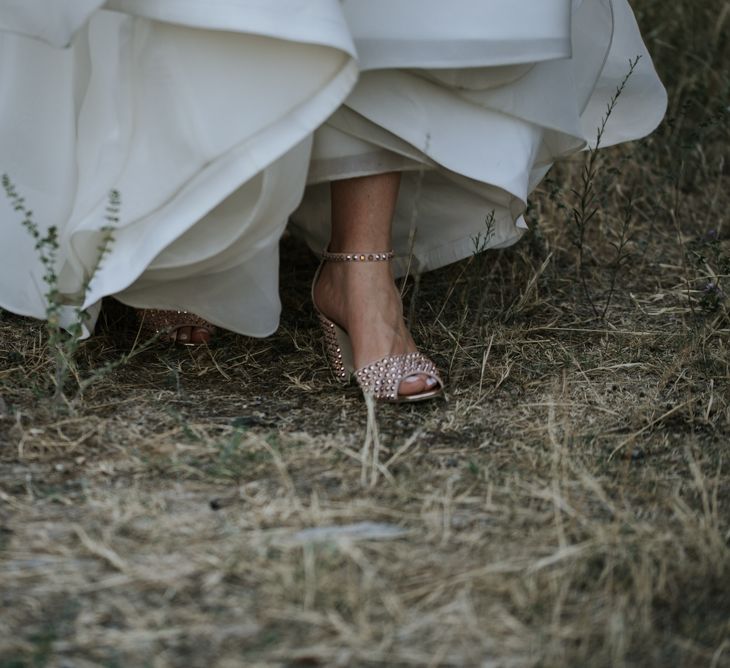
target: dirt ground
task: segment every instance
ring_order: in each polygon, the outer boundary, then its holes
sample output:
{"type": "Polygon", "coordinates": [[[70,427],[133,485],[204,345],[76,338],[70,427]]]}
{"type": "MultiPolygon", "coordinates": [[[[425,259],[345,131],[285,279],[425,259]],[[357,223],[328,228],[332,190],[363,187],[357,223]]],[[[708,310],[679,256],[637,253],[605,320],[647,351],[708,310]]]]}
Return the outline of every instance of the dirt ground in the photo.
{"type": "Polygon", "coordinates": [[[134,317],[122,307],[109,302],[96,336],[81,346],[63,407],[51,401],[53,364],[43,323],[0,312],[0,667],[466,666],[517,668],[539,666],[730,666],[730,302],[729,9],[727,2],[636,0],[634,7],[671,98],[667,120],[650,139],[601,152],[591,187],[600,209],[578,245],[575,220],[587,155],[556,167],[530,202],[530,232],[516,246],[479,255],[408,282],[404,299],[414,337],[448,378],[447,399],[417,405],[368,407],[356,387],[342,389],[329,376],[307,290],[317,261],[295,239],[282,243],[282,323],[276,335],[259,341],[223,332],[208,348],[139,347],[134,317]],[[105,372],[103,366],[132,351],[128,362],[105,372]],[[79,396],[77,379],[95,378],[79,396]]]}

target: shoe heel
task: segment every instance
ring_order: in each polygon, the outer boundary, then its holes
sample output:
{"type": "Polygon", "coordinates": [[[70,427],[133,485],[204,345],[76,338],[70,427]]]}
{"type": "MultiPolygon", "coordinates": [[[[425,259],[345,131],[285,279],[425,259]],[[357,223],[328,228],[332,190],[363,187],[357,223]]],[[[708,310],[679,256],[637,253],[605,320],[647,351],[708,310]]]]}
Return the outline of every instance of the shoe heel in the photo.
{"type": "Polygon", "coordinates": [[[324,343],[325,350],[328,361],[333,374],[340,383],[347,384],[354,370],[353,358],[351,344],[348,335],[338,326],[323,315],[318,312],[317,315],[323,331],[324,343]]]}

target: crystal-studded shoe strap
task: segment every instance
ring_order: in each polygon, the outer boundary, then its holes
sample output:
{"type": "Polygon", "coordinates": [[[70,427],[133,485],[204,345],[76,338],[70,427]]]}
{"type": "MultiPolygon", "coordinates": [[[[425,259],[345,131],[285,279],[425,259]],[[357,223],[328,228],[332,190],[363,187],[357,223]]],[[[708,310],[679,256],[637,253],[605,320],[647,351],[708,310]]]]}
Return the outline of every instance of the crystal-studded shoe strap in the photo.
{"type": "Polygon", "coordinates": [[[365,366],[354,372],[359,384],[364,391],[373,394],[375,398],[393,400],[397,399],[400,384],[403,379],[413,374],[424,374],[435,378],[439,384],[443,385],[435,364],[427,357],[418,351],[399,355],[392,355],[365,366]]]}
{"type": "Polygon", "coordinates": [[[390,250],[391,251],[379,252],[349,253],[333,253],[328,251],[324,251],[320,254],[322,259],[327,261],[342,262],[359,262],[382,261],[390,260],[395,256],[394,251],[390,250]]]}
{"type": "Polygon", "coordinates": [[[335,331],[337,326],[320,313],[318,318],[323,329],[325,352],[332,371],[337,380],[343,383],[347,383],[349,379],[349,373],[343,361],[343,353],[335,331]]]}

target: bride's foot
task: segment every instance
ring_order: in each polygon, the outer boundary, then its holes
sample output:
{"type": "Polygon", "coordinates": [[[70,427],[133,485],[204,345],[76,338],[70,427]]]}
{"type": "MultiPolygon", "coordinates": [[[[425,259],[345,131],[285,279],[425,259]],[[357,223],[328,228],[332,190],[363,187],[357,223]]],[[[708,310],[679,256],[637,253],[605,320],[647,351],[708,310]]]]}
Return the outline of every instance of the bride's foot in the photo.
{"type": "MultiPolygon", "coordinates": [[[[313,298],[318,309],[329,319],[344,329],[349,335],[351,341],[355,368],[359,369],[386,356],[417,352],[417,348],[403,319],[402,304],[391,270],[390,263],[386,261],[352,262],[331,262],[324,262],[313,290],[313,298]]],[[[440,383],[430,375],[419,373],[402,379],[397,393],[404,396],[415,395],[434,390],[440,383]]]]}
{"type": "Polygon", "coordinates": [[[172,331],[168,336],[171,341],[176,343],[197,345],[202,344],[207,344],[211,341],[212,335],[212,328],[193,326],[182,326],[172,331]]]}
{"type": "Polygon", "coordinates": [[[160,341],[178,343],[184,345],[204,345],[209,343],[216,330],[215,326],[203,319],[191,313],[184,311],[149,309],[137,309],[136,314],[143,331],[151,335],[160,335],[160,341]]]}

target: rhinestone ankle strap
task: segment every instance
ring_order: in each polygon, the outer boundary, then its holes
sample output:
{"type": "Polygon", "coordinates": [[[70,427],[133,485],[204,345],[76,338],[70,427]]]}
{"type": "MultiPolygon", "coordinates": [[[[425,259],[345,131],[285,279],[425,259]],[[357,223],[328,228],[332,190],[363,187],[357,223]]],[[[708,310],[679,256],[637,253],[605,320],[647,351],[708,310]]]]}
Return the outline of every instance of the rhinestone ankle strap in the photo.
{"type": "Polygon", "coordinates": [[[395,255],[393,251],[382,252],[352,253],[334,253],[327,251],[323,251],[321,254],[321,259],[329,261],[341,262],[356,261],[360,262],[375,261],[383,261],[392,259],[395,255]]]}

